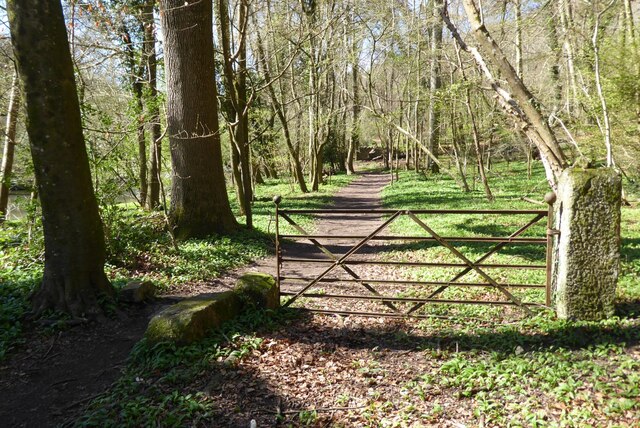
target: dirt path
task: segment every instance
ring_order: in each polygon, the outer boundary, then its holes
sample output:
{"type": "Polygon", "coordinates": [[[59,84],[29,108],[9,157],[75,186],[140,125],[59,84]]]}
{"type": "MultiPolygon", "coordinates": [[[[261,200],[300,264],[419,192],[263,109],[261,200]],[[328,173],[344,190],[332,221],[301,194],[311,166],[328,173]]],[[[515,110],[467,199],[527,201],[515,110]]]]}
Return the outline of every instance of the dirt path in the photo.
{"type": "MultiPolygon", "coordinates": [[[[331,207],[346,209],[378,209],[382,207],[380,192],[387,185],[389,180],[388,175],[377,173],[364,174],[342,189],[332,199],[331,207]]],[[[379,215],[364,214],[347,216],[340,214],[325,214],[315,216],[316,223],[314,228],[306,231],[319,235],[366,235],[376,228],[381,222],[379,215]]],[[[283,244],[283,257],[318,260],[327,260],[327,256],[311,243],[305,240],[293,242],[289,241],[283,244]]],[[[285,272],[291,276],[297,275],[306,277],[322,272],[323,265],[315,263],[301,264],[293,266],[285,272]]],[[[358,242],[353,239],[339,239],[341,240],[321,241],[335,255],[342,255],[358,242]]],[[[243,269],[243,271],[259,271],[275,275],[275,257],[270,257],[261,260],[243,269]]],[[[286,209],[286,200],[281,206],[286,209]]],[[[287,223],[281,220],[282,225],[287,223]]]]}
{"type": "MultiPolygon", "coordinates": [[[[321,237],[317,240],[337,258],[343,256],[384,223],[386,219],[376,213],[352,214],[330,214],[315,215],[318,222],[315,230],[310,232],[316,235],[338,237],[329,239],[321,237]]],[[[294,242],[286,241],[282,244],[283,259],[309,260],[309,262],[284,262],[281,271],[281,291],[296,293],[301,291],[331,265],[331,258],[309,240],[299,239],[294,242]]],[[[379,292],[392,294],[397,291],[387,284],[359,284],[355,278],[382,278],[385,270],[379,266],[362,264],[336,267],[323,277],[322,282],[311,286],[305,291],[312,294],[331,295],[369,295],[379,292]]],[[[381,191],[389,182],[389,176],[385,174],[366,174],[337,194],[332,205],[336,208],[347,209],[370,210],[382,208],[381,191]]],[[[339,299],[322,297],[318,299],[301,298],[305,307],[321,310],[337,310],[344,311],[377,312],[386,307],[380,302],[339,299]]],[[[348,261],[370,261],[379,257],[380,246],[384,244],[380,241],[371,240],[349,256],[348,261]]],[[[393,234],[386,228],[380,235],[388,235],[393,234]]]]}
{"type": "MultiPolygon", "coordinates": [[[[185,389],[192,393],[204,391],[219,408],[214,420],[221,426],[248,426],[253,418],[259,427],[282,426],[373,426],[383,419],[390,426],[452,426],[437,418],[430,420],[427,415],[435,411],[444,413],[455,408],[455,399],[431,399],[440,395],[441,391],[425,391],[426,397],[408,393],[409,385],[415,384],[418,374],[431,372],[435,363],[427,357],[431,353],[456,348],[456,344],[439,337],[433,337],[417,327],[418,321],[373,317],[357,317],[316,314],[308,314],[279,330],[262,334],[263,343],[260,349],[244,360],[235,369],[209,372],[185,389]]],[[[380,190],[388,183],[386,175],[369,173],[337,193],[334,207],[366,209],[381,208],[380,190]]],[[[366,214],[356,217],[332,214],[324,216],[314,230],[314,234],[355,235],[365,236],[383,222],[379,215],[366,214]]],[[[305,299],[304,306],[319,309],[364,310],[379,310],[380,303],[329,300],[314,302],[305,299]]],[[[300,242],[284,244],[284,257],[325,260],[326,256],[311,244],[300,242]]],[[[326,269],[327,264],[311,263],[298,263],[282,272],[284,276],[312,277],[326,269]]],[[[359,283],[321,283],[322,292],[368,294],[359,283]]],[[[333,254],[342,255],[359,240],[339,239],[326,246],[333,254]]],[[[282,291],[299,289],[304,283],[283,281],[282,291]]],[[[373,266],[353,266],[362,277],[372,273],[373,266]]],[[[251,269],[274,272],[272,266],[258,264],[251,269]]],[[[356,254],[361,257],[374,246],[375,242],[356,254]]],[[[343,272],[336,273],[336,277],[351,278],[343,272]]]]}
{"type": "MultiPolygon", "coordinates": [[[[176,300],[176,295],[163,298],[150,305],[124,307],[115,318],[102,324],[87,324],[49,333],[32,325],[25,325],[24,344],[7,360],[0,364],[0,426],[25,427],[53,426],[70,419],[93,397],[106,390],[118,377],[134,344],[142,337],[149,319],[158,310],[176,300]]],[[[379,190],[387,183],[387,176],[379,174],[367,174],[360,177],[339,192],[334,199],[333,206],[348,208],[380,208],[379,190]]],[[[275,274],[275,257],[267,257],[247,267],[229,273],[218,279],[206,290],[193,289],[185,292],[191,294],[201,291],[213,291],[232,287],[238,276],[247,271],[260,271],[275,274]]],[[[323,219],[317,229],[318,233],[347,233],[342,220],[336,217],[323,219]]],[[[356,228],[347,231],[356,235],[371,229],[371,223],[380,219],[363,215],[356,228]]],[[[310,245],[302,244],[296,257],[324,257],[310,245]]],[[[307,265],[300,268],[307,275],[316,272],[320,265],[307,265]]],[[[332,246],[331,250],[340,253],[340,247],[332,246]]]]}

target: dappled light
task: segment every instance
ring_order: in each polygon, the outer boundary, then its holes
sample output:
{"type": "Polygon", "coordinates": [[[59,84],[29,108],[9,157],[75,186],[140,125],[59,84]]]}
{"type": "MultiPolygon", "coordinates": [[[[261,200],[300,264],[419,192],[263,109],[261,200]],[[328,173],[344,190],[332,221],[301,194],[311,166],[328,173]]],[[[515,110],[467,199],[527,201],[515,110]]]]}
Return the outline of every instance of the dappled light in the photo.
{"type": "Polygon", "coordinates": [[[640,11],[638,1],[320,0],[7,0],[0,13],[0,143],[0,427],[70,427],[536,427],[637,426],[640,418],[640,11]]]}

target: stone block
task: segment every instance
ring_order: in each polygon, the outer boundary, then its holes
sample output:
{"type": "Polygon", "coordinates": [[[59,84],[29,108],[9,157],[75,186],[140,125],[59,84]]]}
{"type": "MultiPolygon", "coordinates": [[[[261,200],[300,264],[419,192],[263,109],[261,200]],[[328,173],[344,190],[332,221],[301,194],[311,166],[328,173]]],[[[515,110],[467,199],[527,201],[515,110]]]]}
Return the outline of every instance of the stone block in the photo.
{"type": "Polygon", "coordinates": [[[219,327],[223,323],[234,318],[242,311],[242,301],[234,291],[220,292],[187,299],[164,309],[154,316],[149,323],[145,336],[147,340],[153,343],[165,341],[187,344],[203,338],[211,328],[219,327]]]}
{"type": "Polygon", "coordinates": [[[150,281],[132,281],[122,288],[119,294],[119,299],[122,301],[132,303],[139,303],[154,298],[156,293],[156,286],[150,281]]]}
{"type": "Polygon", "coordinates": [[[243,275],[237,280],[235,288],[236,293],[249,305],[264,309],[277,309],[280,305],[280,300],[276,282],[274,277],[268,274],[255,272],[251,272],[243,275]]]}
{"type": "Polygon", "coordinates": [[[218,327],[249,309],[277,309],[279,305],[279,295],[275,279],[270,275],[259,273],[248,273],[239,278],[233,290],[220,293],[215,293],[189,298],[164,309],[152,318],[145,334],[148,341],[152,343],[163,342],[174,342],[180,344],[188,344],[205,337],[209,330],[218,327]]]}
{"type": "Polygon", "coordinates": [[[559,181],[555,223],[560,232],[554,250],[554,280],[553,284],[554,302],[557,314],[560,318],[580,320],[599,320],[611,316],[614,311],[614,301],[620,262],[620,235],[621,177],[615,170],[608,168],[591,169],[569,168],[562,175],[559,181]]]}

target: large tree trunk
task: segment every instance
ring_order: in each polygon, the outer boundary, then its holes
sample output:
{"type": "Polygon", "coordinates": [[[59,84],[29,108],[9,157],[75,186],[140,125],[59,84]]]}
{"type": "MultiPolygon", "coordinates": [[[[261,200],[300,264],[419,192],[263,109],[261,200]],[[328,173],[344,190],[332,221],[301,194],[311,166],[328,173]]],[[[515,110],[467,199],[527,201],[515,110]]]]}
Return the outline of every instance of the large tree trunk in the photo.
{"type": "Polygon", "coordinates": [[[167,123],[173,170],[173,179],[170,216],[176,238],[202,237],[215,233],[227,233],[236,229],[237,223],[231,211],[227,195],[222,165],[215,80],[212,22],[212,0],[188,3],[178,0],[161,0],[160,6],[163,31],[167,88],[167,123]]]}
{"type": "Polygon", "coordinates": [[[16,72],[12,80],[11,90],[6,122],[4,147],[2,161],[2,165],[0,171],[0,223],[4,221],[7,214],[8,200],[10,188],[10,184],[13,167],[16,141],[16,129],[19,107],[20,109],[20,97],[18,85],[18,77],[16,72]]]}
{"type": "Polygon", "coordinates": [[[103,230],[91,181],[91,175],[82,130],[79,104],[62,9],[59,1],[43,0],[9,0],[8,11],[13,45],[24,95],[27,113],[27,126],[36,180],[42,207],[45,248],[44,274],[41,286],[33,295],[33,304],[36,314],[48,309],[64,311],[76,316],[92,316],[100,313],[98,294],[114,295],[114,291],[104,273],[105,245],[103,230]]]}
{"type": "Polygon", "coordinates": [[[160,205],[160,194],[162,138],[157,87],[157,58],[155,46],[156,42],[155,24],[153,12],[155,0],[150,0],[143,11],[144,27],[144,38],[147,73],[149,93],[147,99],[147,107],[151,129],[151,139],[150,154],[151,160],[149,174],[149,189],[147,203],[147,209],[157,209],[160,205]]]}

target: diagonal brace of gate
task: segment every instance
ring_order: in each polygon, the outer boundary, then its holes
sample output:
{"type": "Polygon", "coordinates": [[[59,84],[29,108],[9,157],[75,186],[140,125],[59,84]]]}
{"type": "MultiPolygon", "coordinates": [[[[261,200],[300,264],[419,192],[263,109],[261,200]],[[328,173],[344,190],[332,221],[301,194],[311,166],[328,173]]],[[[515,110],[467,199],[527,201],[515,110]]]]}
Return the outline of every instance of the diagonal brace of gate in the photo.
{"type": "MultiPolygon", "coordinates": [[[[486,253],[475,261],[474,264],[479,264],[509,244],[506,242],[501,242],[494,246],[486,253]]],[[[543,215],[537,215],[525,225],[520,228],[509,236],[509,238],[514,238],[522,234],[541,219],[545,216],[543,215]]],[[[457,281],[471,271],[472,271],[472,267],[466,267],[449,281],[453,286],[455,281],[457,281]]],[[[431,299],[446,290],[450,285],[443,285],[430,294],[426,299],[431,299]]],[[[425,303],[418,303],[411,308],[406,314],[411,314],[425,305],[425,303]]]]}
{"type": "MultiPolygon", "coordinates": [[[[342,256],[338,258],[325,247],[316,240],[311,238],[309,240],[324,253],[336,261],[318,276],[289,299],[284,305],[286,307],[292,304],[295,300],[321,280],[338,266],[339,266],[355,279],[360,281],[361,285],[371,292],[376,295],[381,295],[370,284],[363,282],[359,276],[351,269],[343,264],[344,261],[363,247],[364,245],[381,232],[399,216],[402,214],[402,210],[395,213],[381,225],[354,246],[342,256]]],[[[290,217],[283,213],[279,214],[299,232],[304,235],[309,235],[305,230],[294,222],[290,217]]],[[[397,307],[390,302],[384,300],[384,304],[396,312],[398,312],[397,307]]]]}
{"type": "Polygon", "coordinates": [[[407,215],[432,236],[438,243],[446,248],[468,265],[468,268],[477,272],[480,276],[505,295],[510,300],[517,305],[523,308],[530,316],[532,313],[518,298],[513,295],[504,287],[499,284],[490,276],[447,241],[444,239],[422,221],[411,211],[407,211],[407,215]]]}

